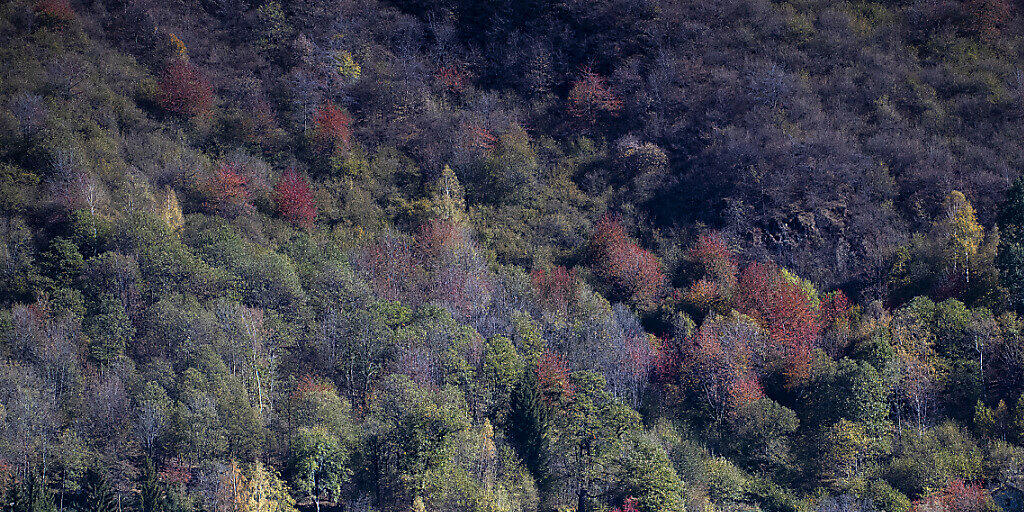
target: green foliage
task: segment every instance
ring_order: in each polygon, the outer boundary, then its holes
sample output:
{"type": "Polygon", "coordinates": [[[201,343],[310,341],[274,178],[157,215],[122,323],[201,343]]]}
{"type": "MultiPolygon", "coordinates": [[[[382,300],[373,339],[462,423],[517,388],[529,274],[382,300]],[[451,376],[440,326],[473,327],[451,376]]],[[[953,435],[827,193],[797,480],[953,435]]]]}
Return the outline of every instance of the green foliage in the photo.
{"type": "Polygon", "coordinates": [[[351,453],[338,436],[318,427],[301,427],[296,432],[291,442],[292,459],[290,465],[291,482],[302,495],[308,496],[311,501],[338,501],[342,486],[351,478],[351,470],[347,464],[351,453]]]}
{"type": "Polygon", "coordinates": [[[954,482],[1020,486],[1024,424],[1024,350],[1013,310],[1024,310],[1024,180],[1006,187],[1021,155],[1016,32],[1022,14],[1001,2],[673,2],[267,1],[249,5],[188,0],[177,6],[13,0],[0,5],[0,484],[4,511],[293,512],[295,508],[483,512],[682,510],[791,512],[851,503],[824,495],[854,494],[885,512],[917,510],[954,482]],[[790,327],[807,335],[799,344],[763,337],[780,312],[767,309],[723,328],[743,290],[736,269],[769,258],[785,268],[781,281],[807,299],[806,313],[790,327]],[[290,168],[304,177],[296,227],[280,218],[274,180],[290,168]],[[721,233],[713,269],[685,249],[713,227],[721,233]],[[565,268],[565,289],[554,308],[533,269],[565,268]],[[588,254],[588,236],[602,228],[617,239],[602,266],[588,254]],[[457,226],[455,241],[421,227],[439,219],[457,226]],[[855,300],[851,310],[828,310],[840,287],[855,300]],[[790,362],[809,378],[781,383],[790,362]]]}

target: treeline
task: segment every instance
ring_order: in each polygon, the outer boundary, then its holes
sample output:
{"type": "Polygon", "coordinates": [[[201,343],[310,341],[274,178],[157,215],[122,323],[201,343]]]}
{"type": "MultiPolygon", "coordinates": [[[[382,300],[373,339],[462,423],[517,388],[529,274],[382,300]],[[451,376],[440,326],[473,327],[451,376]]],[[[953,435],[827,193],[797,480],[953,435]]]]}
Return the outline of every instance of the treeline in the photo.
{"type": "Polygon", "coordinates": [[[1021,160],[1020,7],[1001,0],[890,2],[653,1],[245,1],[3,0],[0,14],[0,508],[10,512],[211,511],[719,512],[1011,512],[1024,500],[1024,184],[1016,180],[1021,160]]]}

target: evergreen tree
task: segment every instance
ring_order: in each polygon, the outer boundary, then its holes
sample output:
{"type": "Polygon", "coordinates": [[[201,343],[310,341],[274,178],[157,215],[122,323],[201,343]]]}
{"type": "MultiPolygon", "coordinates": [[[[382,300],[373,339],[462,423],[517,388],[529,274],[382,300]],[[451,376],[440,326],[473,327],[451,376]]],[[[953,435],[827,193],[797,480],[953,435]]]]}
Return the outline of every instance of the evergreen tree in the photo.
{"type": "Polygon", "coordinates": [[[1010,294],[1010,306],[1019,311],[1024,311],[1024,178],[1019,178],[1007,192],[1005,200],[1001,205],[998,218],[999,232],[999,242],[996,263],[999,269],[1002,283],[1008,290],[1010,294]]]}
{"type": "Polygon", "coordinates": [[[122,302],[108,292],[104,291],[100,295],[96,310],[86,331],[90,338],[90,355],[92,359],[101,364],[109,364],[125,353],[126,349],[134,335],[134,329],[125,311],[122,302]]]}
{"type": "Polygon", "coordinates": [[[548,419],[539,388],[536,373],[529,370],[525,371],[511,394],[510,407],[506,429],[510,439],[527,467],[542,488],[547,481],[546,455],[548,419]]]}
{"type": "Polygon", "coordinates": [[[87,470],[79,497],[78,502],[78,509],[82,512],[113,512],[117,509],[114,494],[105,476],[96,467],[92,467],[87,470]]]}
{"type": "Polygon", "coordinates": [[[140,512],[165,512],[166,506],[161,485],[157,478],[157,476],[152,459],[147,456],[144,460],[141,480],[140,485],[140,512]]]}

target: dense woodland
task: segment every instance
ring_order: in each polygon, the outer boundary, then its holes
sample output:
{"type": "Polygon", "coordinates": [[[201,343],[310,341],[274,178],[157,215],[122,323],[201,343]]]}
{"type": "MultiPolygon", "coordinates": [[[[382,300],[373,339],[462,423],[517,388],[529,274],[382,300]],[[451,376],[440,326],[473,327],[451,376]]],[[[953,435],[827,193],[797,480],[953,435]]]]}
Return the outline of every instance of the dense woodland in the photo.
{"type": "Polygon", "coordinates": [[[1024,180],[1024,2],[986,0],[0,0],[0,511],[12,512],[1018,512],[1024,504],[1024,180]]]}

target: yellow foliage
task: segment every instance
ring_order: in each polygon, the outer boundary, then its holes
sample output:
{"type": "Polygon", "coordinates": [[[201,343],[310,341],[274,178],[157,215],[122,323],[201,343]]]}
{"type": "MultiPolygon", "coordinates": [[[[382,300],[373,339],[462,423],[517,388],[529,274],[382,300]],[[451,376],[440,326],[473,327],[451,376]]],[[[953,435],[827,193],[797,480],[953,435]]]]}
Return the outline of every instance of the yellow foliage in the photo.
{"type": "Polygon", "coordinates": [[[174,33],[170,33],[169,37],[171,44],[175,51],[175,57],[182,61],[188,61],[188,53],[187,48],[183,41],[174,33]]]}
{"type": "Polygon", "coordinates": [[[334,53],[333,58],[338,71],[347,81],[352,82],[358,80],[361,74],[361,67],[355,60],[350,52],[342,50],[334,53]]]}
{"type": "Polygon", "coordinates": [[[978,223],[974,209],[962,192],[954,190],[946,198],[944,204],[945,215],[940,221],[940,228],[946,238],[946,250],[954,269],[968,269],[968,262],[977,252],[984,235],[982,226],[978,223]]]}
{"type": "Polygon", "coordinates": [[[432,194],[435,213],[438,218],[451,221],[455,223],[464,223],[467,218],[466,208],[463,190],[455,174],[448,165],[445,165],[436,183],[432,194]]]}
{"type": "Polygon", "coordinates": [[[169,187],[165,187],[163,191],[160,206],[160,215],[171,231],[175,233],[179,232],[184,224],[184,219],[176,194],[173,189],[169,187]]]}
{"type": "Polygon", "coordinates": [[[224,512],[296,512],[294,499],[288,493],[284,483],[273,470],[268,468],[258,461],[247,465],[244,472],[236,462],[232,460],[231,464],[221,476],[219,508],[224,512]]]}

